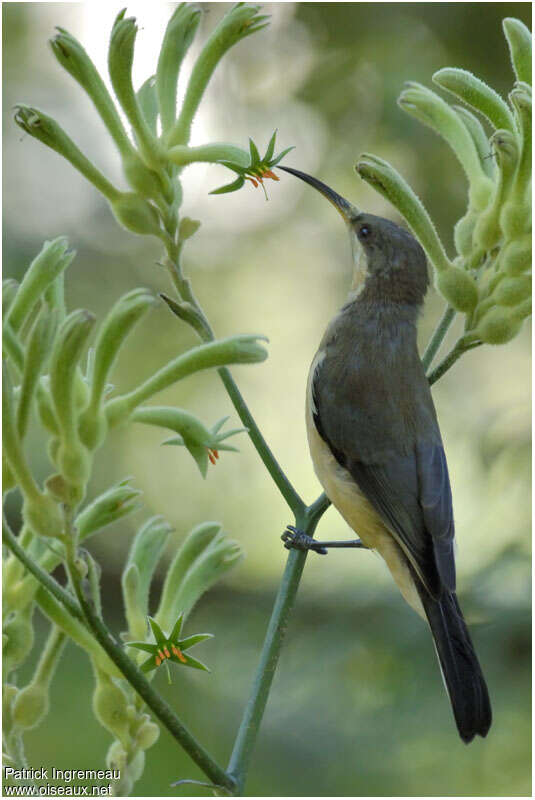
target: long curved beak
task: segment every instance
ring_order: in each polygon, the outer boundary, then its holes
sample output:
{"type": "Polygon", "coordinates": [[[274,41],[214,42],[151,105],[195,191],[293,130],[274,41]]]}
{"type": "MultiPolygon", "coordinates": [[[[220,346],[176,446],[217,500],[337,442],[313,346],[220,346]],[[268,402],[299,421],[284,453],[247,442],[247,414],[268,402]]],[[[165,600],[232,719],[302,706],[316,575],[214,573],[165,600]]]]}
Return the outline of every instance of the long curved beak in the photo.
{"type": "Polygon", "coordinates": [[[307,174],[295,169],[279,165],[277,168],[287,172],[299,178],[313,187],[317,190],[330,201],[341,215],[345,222],[348,223],[355,219],[360,214],[360,210],[325,184],[317,179],[307,174]]]}

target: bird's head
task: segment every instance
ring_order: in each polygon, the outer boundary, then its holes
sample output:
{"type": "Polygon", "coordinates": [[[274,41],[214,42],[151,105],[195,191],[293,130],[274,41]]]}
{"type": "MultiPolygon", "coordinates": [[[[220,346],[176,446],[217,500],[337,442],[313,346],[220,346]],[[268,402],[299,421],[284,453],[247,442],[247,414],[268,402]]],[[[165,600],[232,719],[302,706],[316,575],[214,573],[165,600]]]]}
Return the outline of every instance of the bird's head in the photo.
{"type": "Polygon", "coordinates": [[[296,176],[316,189],[331,202],[343,218],[349,230],[353,255],[354,271],[352,290],[360,295],[363,291],[371,301],[378,300],[421,305],[429,283],[425,253],[420,245],[408,231],[387,219],[363,212],[322,182],[307,174],[292,168],[279,166],[278,168],[296,176]]]}

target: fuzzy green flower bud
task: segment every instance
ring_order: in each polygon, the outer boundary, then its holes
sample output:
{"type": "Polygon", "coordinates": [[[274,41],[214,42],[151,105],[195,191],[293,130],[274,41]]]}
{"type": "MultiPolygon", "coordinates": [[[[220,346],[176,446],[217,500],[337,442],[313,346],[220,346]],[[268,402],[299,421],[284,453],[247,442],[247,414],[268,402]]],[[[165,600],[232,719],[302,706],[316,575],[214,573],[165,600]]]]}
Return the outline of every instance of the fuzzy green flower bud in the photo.
{"type": "Polygon", "coordinates": [[[143,115],[153,135],[157,137],[158,103],[156,91],[156,76],[152,75],[144,82],[136,94],[137,100],[143,115]]]}
{"type": "Polygon", "coordinates": [[[495,132],[491,139],[491,145],[497,157],[499,172],[492,199],[488,207],[481,213],[474,230],[473,238],[475,245],[484,251],[490,251],[498,244],[502,236],[500,228],[500,214],[506,194],[509,190],[518,158],[518,148],[516,136],[506,129],[495,132]]]}
{"type": "Polygon", "coordinates": [[[14,300],[20,284],[14,279],[9,278],[2,281],[2,314],[4,320],[14,300]]]}
{"type": "Polygon", "coordinates": [[[37,109],[21,105],[16,107],[15,121],[24,131],[61,155],[67,160],[110,201],[116,198],[120,193],[79,149],[56,121],[37,109]]]}
{"type": "Polygon", "coordinates": [[[490,157],[491,153],[489,141],[482,125],[478,118],[466,108],[462,106],[454,105],[453,107],[470,134],[473,140],[478,153],[482,169],[489,178],[494,179],[495,168],[493,159],[490,157]]]}
{"type": "Polygon", "coordinates": [[[150,585],[154,571],[160,559],[172,528],[162,517],[157,516],[148,520],[138,531],[132,543],[122,578],[123,595],[127,620],[130,634],[135,638],[143,638],[145,630],[150,585]]]}
{"type": "Polygon", "coordinates": [[[157,138],[153,135],[141,110],[132,82],[132,68],[137,27],[135,18],[125,18],[125,8],[116,17],[112,30],[108,55],[108,65],[111,82],[117,98],[132,128],[143,159],[148,166],[159,171],[162,152],[157,138]]]}
{"type": "Polygon", "coordinates": [[[531,234],[526,234],[517,239],[506,243],[500,255],[499,264],[501,269],[508,274],[513,276],[518,275],[526,271],[531,267],[532,259],[532,247],[531,234]]]}
{"type": "Polygon", "coordinates": [[[505,277],[498,285],[494,291],[492,296],[495,302],[501,306],[516,306],[525,299],[531,297],[532,285],[531,276],[525,275],[521,275],[517,277],[505,277]]]}
{"type": "Polygon", "coordinates": [[[106,757],[106,764],[109,769],[118,769],[122,775],[126,767],[127,753],[120,741],[117,740],[113,741],[108,750],[106,757]]]}
{"type": "Polygon", "coordinates": [[[24,367],[24,350],[19,338],[15,333],[8,321],[4,321],[2,331],[2,341],[3,357],[14,365],[18,373],[22,374],[24,367]]]}
{"type": "Polygon", "coordinates": [[[389,163],[373,155],[365,153],[361,155],[355,168],[360,177],[369,183],[398,209],[407,222],[412,231],[425,251],[428,258],[437,271],[449,270],[451,263],[438,236],[436,229],[428,213],[420,200],[409,185],[389,163]]]}
{"type": "Polygon", "coordinates": [[[475,308],[478,298],[477,286],[472,276],[459,267],[453,266],[448,269],[439,273],[436,281],[438,290],[454,308],[465,313],[469,313],[475,308]]]}
{"type": "Polygon", "coordinates": [[[519,332],[522,326],[523,321],[531,312],[531,299],[522,301],[519,305],[512,307],[495,307],[490,309],[479,322],[476,329],[476,333],[485,343],[497,345],[506,343],[514,338],[519,332]]]}
{"type": "Polygon", "coordinates": [[[190,137],[191,126],[205,90],[218,63],[225,53],[242,39],[265,27],[268,17],[258,15],[259,7],[238,3],[225,15],[206,42],[192,70],[179,118],[167,137],[169,145],[182,144],[187,144],[190,137]]]}
{"type": "Polygon", "coordinates": [[[57,277],[62,272],[71,264],[76,254],[75,251],[68,251],[68,242],[66,237],[59,237],[49,242],[45,242],[40,252],[32,262],[26,272],[19,288],[10,306],[7,321],[15,333],[20,330],[35,306],[42,298],[46,290],[57,277]]]}
{"type": "Polygon", "coordinates": [[[41,492],[28,466],[16,427],[13,403],[13,394],[9,375],[4,368],[2,387],[2,398],[3,452],[10,472],[14,477],[23,494],[23,506],[22,513],[24,522],[37,534],[53,537],[62,536],[64,524],[62,515],[56,504],[48,494],[41,492]]]}
{"type": "Polygon", "coordinates": [[[77,368],[95,321],[95,317],[86,310],[78,310],[71,313],[64,321],[58,333],[51,359],[50,370],[50,388],[56,416],[61,430],[61,443],[58,454],[58,467],[66,479],[75,487],[82,489],[86,484],[90,470],[90,461],[87,451],[80,441],[77,429],[77,413],[75,399],[75,392],[77,377],[77,368]]]}
{"type": "Polygon", "coordinates": [[[49,694],[47,688],[40,684],[29,684],[20,691],[15,700],[13,707],[13,722],[20,730],[27,730],[36,727],[46,715],[49,709],[49,694]]]}
{"type": "Polygon", "coordinates": [[[487,205],[492,189],[492,182],[484,172],[474,141],[467,128],[453,109],[435,93],[420,84],[409,82],[399,98],[398,103],[405,111],[427,125],[444,138],[453,150],[465,172],[470,185],[469,193],[470,205],[479,211],[487,205]]]}
{"type": "Polygon", "coordinates": [[[491,88],[481,80],[468,71],[455,68],[445,68],[440,70],[433,75],[433,81],[442,88],[450,92],[477,111],[484,115],[496,129],[505,129],[515,132],[515,126],[512,114],[504,100],[491,88]]]}
{"type": "Polygon", "coordinates": [[[135,501],[141,494],[140,490],[135,489],[128,485],[128,477],[109,489],[89,503],[76,517],[75,523],[81,542],[96,531],[100,530],[126,515],[138,510],[140,506],[135,501]]]}
{"type": "Polygon", "coordinates": [[[102,726],[120,740],[123,746],[127,747],[130,739],[129,730],[129,720],[127,711],[128,699],[123,690],[106,674],[96,668],[96,684],[93,696],[92,705],[95,716],[102,726]]]}
{"type": "Polygon", "coordinates": [[[162,238],[163,232],[160,226],[159,216],[156,208],[139,195],[134,193],[119,193],[114,200],[110,201],[110,205],[114,215],[121,226],[130,231],[140,235],[152,235],[162,238]]]}
{"type": "Polygon", "coordinates": [[[213,542],[193,564],[186,574],[175,599],[176,604],[175,608],[182,610],[185,619],[201,596],[238,563],[243,559],[244,553],[240,544],[236,541],[224,537],[213,542]]]}
{"type": "Polygon", "coordinates": [[[63,68],[76,80],[92,101],[122,155],[133,150],[114,103],[99,73],[80,42],[65,29],[58,27],[58,33],[50,42],[51,48],[56,58],[63,68]]]}
{"type": "Polygon", "coordinates": [[[454,229],[454,240],[456,249],[459,254],[463,256],[470,256],[473,251],[473,237],[474,229],[478,220],[480,212],[469,209],[465,215],[456,222],[454,229]]]}
{"type": "Polygon", "coordinates": [[[177,599],[184,577],[190,568],[212,542],[220,541],[223,537],[221,524],[216,522],[204,522],[197,526],[190,532],[177,551],[166,573],[159,606],[155,619],[161,627],[169,630],[174,623],[180,611],[177,606],[177,599]]]}
{"type": "Polygon", "coordinates": [[[530,86],[521,82],[516,84],[509,96],[511,102],[515,110],[521,137],[521,151],[517,171],[515,175],[515,185],[513,190],[517,199],[523,198],[528,190],[531,179],[532,165],[532,91],[530,86]]]}
{"type": "Polygon", "coordinates": [[[34,632],[31,620],[33,612],[33,603],[31,603],[24,609],[15,611],[8,615],[7,619],[2,628],[3,640],[3,663],[6,674],[10,672],[24,662],[29,654],[32,648],[34,640],[34,632]]]}
{"type": "Polygon", "coordinates": [[[41,423],[48,432],[59,436],[59,426],[55,414],[49,390],[49,381],[48,376],[43,376],[40,380],[36,391],[37,409],[41,423]]]}
{"type": "Polygon", "coordinates": [[[103,81],[91,60],[82,46],[72,35],[62,28],[58,28],[58,33],[50,42],[52,50],[58,61],[72,76],[84,90],[92,101],[113,139],[122,158],[123,170],[128,181],[133,188],[144,196],[157,197],[161,194],[161,185],[158,175],[148,168],[143,162],[133,147],[127,135],[114,103],[103,81]]]}
{"type": "Polygon", "coordinates": [[[127,766],[127,770],[129,779],[131,780],[132,784],[141,778],[145,767],[145,754],[143,750],[139,750],[135,755],[132,760],[127,766]]]}
{"type": "Polygon", "coordinates": [[[7,739],[7,735],[10,733],[13,726],[12,710],[14,701],[19,691],[18,687],[12,684],[4,683],[2,687],[2,720],[3,734],[7,739]]]}
{"type": "Polygon", "coordinates": [[[33,401],[41,375],[46,367],[47,360],[51,352],[57,328],[57,315],[42,312],[36,320],[29,335],[26,347],[25,357],[17,411],[17,428],[19,436],[23,440],[27,429],[33,401]]]}
{"type": "Polygon", "coordinates": [[[146,166],[135,150],[122,157],[123,171],[127,181],[137,194],[147,198],[160,199],[163,195],[169,203],[170,199],[169,187],[163,176],[159,176],[155,171],[146,166]]]}
{"type": "Polygon", "coordinates": [[[532,223],[531,204],[526,196],[525,201],[508,200],[502,207],[500,215],[500,225],[505,237],[507,241],[518,239],[530,232],[532,223]]]}
{"type": "Polygon", "coordinates": [[[81,441],[90,449],[94,449],[101,445],[107,429],[106,417],[102,410],[102,403],[107,382],[120,350],[129,334],[141,318],[156,301],[155,297],[146,289],[136,289],[125,295],[116,302],[101,325],[94,348],[91,387],[89,403],[80,418],[79,429],[81,441]]]}
{"type": "Polygon", "coordinates": [[[211,342],[195,347],[173,360],[141,385],[128,394],[115,398],[107,403],[106,410],[109,425],[112,427],[127,419],[133,410],[155,394],[191,374],[205,369],[232,364],[256,363],[267,359],[266,349],[259,344],[260,339],[266,341],[265,337],[254,335],[241,335],[211,342]]]}
{"type": "Polygon", "coordinates": [[[64,534],[64,519],[56,501],[47,491],[34,497],[25,496],[23,504],[22,513],[23,520],[30,530],[37,535],[53,538],[62,538],[64,534]]]}
{"type": "Polygon", "coordinates": [[[502,23],[505,36],[508,42],[512,64],[518,80],[523,81],[531,85],[532,75],[532,39],[530,31],[520,20],[508,17],[504,19],[502,23]]]}
{"type": "Polygon", "coordinates": [[[151,721],[147,721],[140,727],[136,735],[135,742],[135,746],[143,750],[147,750],[155,744],[159,737],[160,731],[158,725],[151,721]]]}
{"type": "Polygon", "coordinates": [[[156,89],[162,127],[164,134],[174,125],[176,118],[176,99],[178,75],[184,58],[192,42],[199,24],[201,13],[200,9],[193,4],[181,3],[175,10],[168,23],[163,40],[158,62],[156,78],[156,89]]]}
{"type": "Polygon", "coordinates": [[[185,241],[193,236],[199,229],[201,225],[200,221],[192,219],[188,217],[183,217],[180,222],[179,229],[179,237],[180,241],[185,241]]]}

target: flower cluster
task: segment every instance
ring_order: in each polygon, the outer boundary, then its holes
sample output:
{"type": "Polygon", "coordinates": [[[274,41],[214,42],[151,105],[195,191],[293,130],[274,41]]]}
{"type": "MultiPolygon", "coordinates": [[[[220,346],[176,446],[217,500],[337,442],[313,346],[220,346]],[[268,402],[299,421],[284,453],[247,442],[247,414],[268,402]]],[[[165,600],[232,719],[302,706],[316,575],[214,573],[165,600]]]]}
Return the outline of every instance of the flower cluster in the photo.
{"type": "Polygon", "coordinates": [[[437,287],[452,307],[466,315],[464,341],[467,347],[478,343],[503,344],[517,335],[525,318],[531,314],[531,124],[532,91],[531,86],[531,34],[519,20],[509,18],[504,20],[503,26],[516,79],[507,101],[481,80],[463,69],[443,68],[432,77],[435,83],[464,104],[451,106],[435,92],[419,84],[408,83],[398,99],[400,107],[443,137],[456,154],[469,182],[467,211],[455,226],[454,236],[457,255],[449,259],[427,212],[413,191],[391,165],[375,156],[364,154],[357,164],[357,172],[395,205],[404,216],[425,250],[437,273],[437,287]],[[490,137],[484,125],[491,126],[490,137]]]}

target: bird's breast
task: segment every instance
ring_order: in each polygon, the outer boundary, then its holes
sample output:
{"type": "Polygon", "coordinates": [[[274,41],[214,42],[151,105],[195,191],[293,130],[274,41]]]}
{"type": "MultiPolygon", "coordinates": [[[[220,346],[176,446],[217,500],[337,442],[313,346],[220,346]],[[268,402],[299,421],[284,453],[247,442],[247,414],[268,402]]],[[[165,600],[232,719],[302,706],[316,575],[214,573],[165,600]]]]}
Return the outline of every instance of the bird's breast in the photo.
{"type": "Polygon", "coordinates": [[[401,549],[380,517],[347,470],[339,464],[327,443],[319,435],[314,419],[314,412],[312,386],[315,371],[325,357],[325,352],[320,349],[312,363],[307,383],[306,402],[306,425],[309,448],[315,472],[328,498],[351,528],[367,548],[375,550],[381,555],[406,601],[421,616],[425,617],[422,605],[404,556],[401,549]]]}

